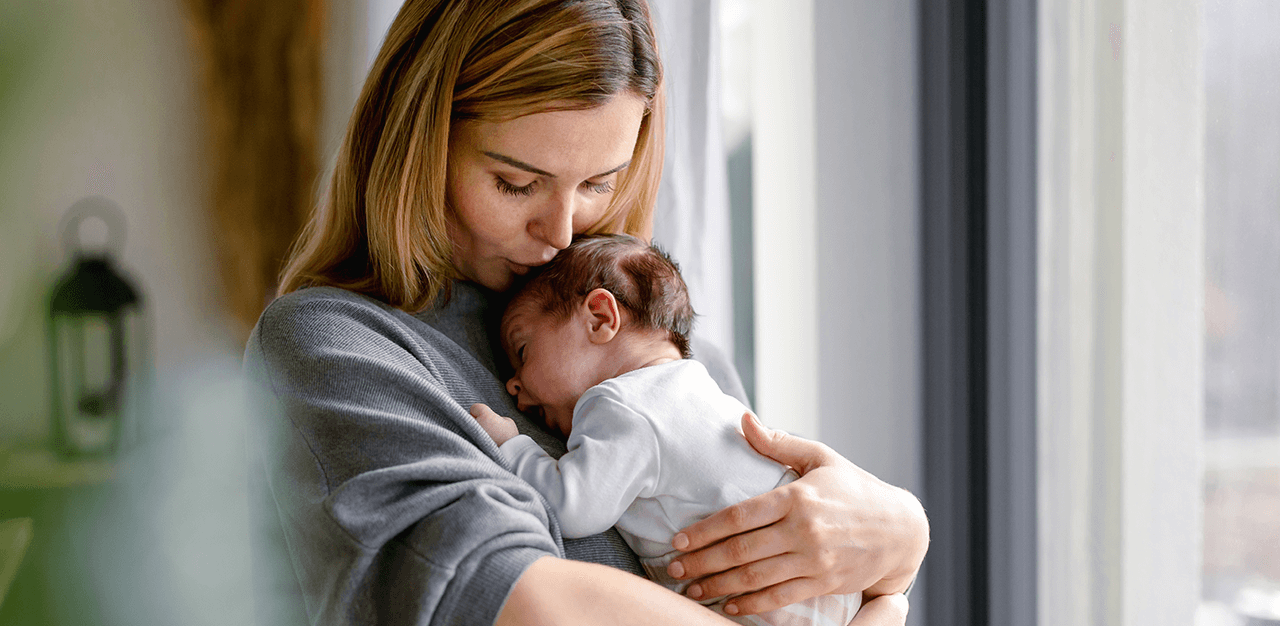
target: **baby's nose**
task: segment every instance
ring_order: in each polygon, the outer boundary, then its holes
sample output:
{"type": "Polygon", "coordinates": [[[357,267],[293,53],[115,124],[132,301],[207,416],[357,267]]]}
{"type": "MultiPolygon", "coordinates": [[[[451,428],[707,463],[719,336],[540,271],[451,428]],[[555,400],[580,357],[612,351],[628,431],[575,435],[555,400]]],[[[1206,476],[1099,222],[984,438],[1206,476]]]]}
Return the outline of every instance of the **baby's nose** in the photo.
{"type": "Polygon", "coordinates": [[[518,377],[513,376],[506,384],[506,389],[510,395],[518,397],[521,389],[521,385],[518,377]]]}

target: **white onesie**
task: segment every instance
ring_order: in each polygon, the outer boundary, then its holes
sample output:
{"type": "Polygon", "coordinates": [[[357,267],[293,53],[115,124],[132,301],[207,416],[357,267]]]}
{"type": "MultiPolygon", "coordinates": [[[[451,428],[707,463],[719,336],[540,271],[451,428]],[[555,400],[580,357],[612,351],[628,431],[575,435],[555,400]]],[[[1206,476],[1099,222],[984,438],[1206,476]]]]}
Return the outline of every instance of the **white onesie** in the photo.
{"type": "MultiPolygon", "coordinates": [[[[540,491],[557,512],[564,537],[591,536],[615,525],[654,581],[682,593],[689,583],[668,577],[665,567],[678,553],[670,545],[677,531],[726,507],[796,479],[795,473],[754,451],[737,429],[746,406],[722,392],[701,363],[686,359],[638,369],[590,388],[576,403],[566,453],[556,462],[528,436],[516,436],[499,447],[518,475],[540,491]]],[[[744,624],[845,626],[862,603],[860,593],[835,596],[823,596],[756,616],[725,616],[744,624]]],[[[724,597],[703,602],[721,613],[724,597]]]]}

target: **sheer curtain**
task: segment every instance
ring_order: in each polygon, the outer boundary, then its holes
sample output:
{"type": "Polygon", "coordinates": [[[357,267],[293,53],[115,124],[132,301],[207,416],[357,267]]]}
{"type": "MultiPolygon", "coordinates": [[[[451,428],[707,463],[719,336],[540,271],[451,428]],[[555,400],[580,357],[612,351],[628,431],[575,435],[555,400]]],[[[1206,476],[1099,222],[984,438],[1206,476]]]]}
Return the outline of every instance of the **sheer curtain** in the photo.
{"type": "Polygon", "coordinates": [[[663,61],[667,91],[667,141],[662,184],[655,213],[654,241],[679,261],[698,317],[695,349],[716,349],[731,361],[733,357],[733,296],[730,255],[729,202],[725,155],[721,124],[719,60],[719,1],[691,2],[684,0],[649,0],[655,22],[663,61]]]}

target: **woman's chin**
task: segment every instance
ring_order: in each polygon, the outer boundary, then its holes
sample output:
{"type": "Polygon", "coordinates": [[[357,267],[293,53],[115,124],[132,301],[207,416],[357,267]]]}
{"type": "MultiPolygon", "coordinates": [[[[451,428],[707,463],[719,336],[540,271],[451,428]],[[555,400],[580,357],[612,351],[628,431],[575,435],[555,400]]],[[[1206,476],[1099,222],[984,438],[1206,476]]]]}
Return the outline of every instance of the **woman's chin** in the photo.
{"type": "Polygon", "coordinates": [[[468,279],[486,288],[496,292],[505,292],[514,285],[516,276],[511,271],[501,268],[494,268],[474,276],[467,276],[468,279]]]}

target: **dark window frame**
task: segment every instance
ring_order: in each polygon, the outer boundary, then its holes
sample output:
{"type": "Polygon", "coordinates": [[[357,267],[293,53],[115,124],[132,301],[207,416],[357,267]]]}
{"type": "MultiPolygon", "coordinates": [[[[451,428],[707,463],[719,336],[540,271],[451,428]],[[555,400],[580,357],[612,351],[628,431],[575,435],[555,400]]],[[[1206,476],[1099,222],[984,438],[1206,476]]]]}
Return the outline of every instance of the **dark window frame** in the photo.
{"type": "Polygon", "coordinates": [[[1036,623],[1036,243],[1036,8],[1034,0],[1012,0],[1000,3],[923,0],[921,7],[921,65],[922,277],[925,433],[924,502],[932,522],[932,543],[923,571],[926,614],[931,624],[1014,626],[1036,623]]]}

